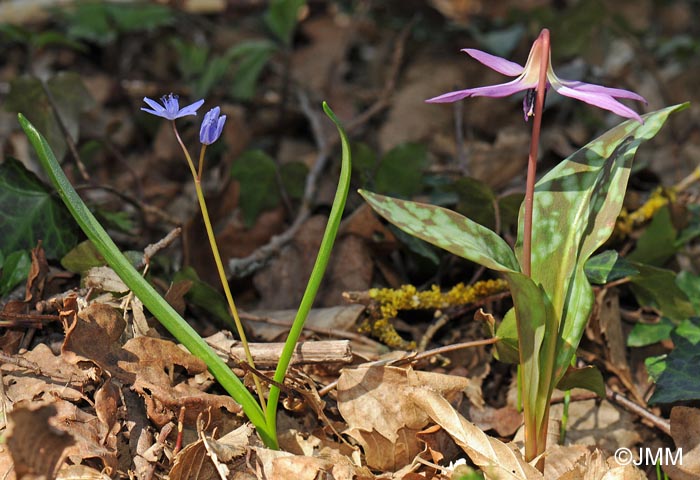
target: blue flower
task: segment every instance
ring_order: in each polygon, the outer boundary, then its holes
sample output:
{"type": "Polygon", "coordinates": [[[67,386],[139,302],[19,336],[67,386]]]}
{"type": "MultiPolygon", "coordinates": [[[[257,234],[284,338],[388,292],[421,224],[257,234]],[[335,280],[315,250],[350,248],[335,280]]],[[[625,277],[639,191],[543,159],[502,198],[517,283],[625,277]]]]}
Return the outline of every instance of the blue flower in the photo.
{"type": "Polygon", "coordinates": [[[205,114],[200,131],[200,142],[205,145],[210,145],[216,141],[221,135],[226,119],[226,115],[220,116],[220,109],[218,105],[205,114]]]}
{"type": "Polygon", "coordinates": [[[161,97],[162,106],[150,98],[144,97],[144,102],[148,104],[152,109],[142,108],[140,109],[146,112],[169,120],[174,120],[181,117],[192,115],[196,115],[197,109],[201,107],[204,102],[203,99],[181,109],[179,107],[178,95],[171,94],[161,97]]]}

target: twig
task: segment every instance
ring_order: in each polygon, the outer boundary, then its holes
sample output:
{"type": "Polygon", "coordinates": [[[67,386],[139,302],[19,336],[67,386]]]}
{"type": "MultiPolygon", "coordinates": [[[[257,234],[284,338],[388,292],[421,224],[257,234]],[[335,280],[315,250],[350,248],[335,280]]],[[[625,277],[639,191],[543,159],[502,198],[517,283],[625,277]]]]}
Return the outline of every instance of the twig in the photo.
{"type": "MultiPolygon", "coordinates": [[[[419,354],[413,352],[409,353],[403,357],[396,359],[385,359],[366,363],[356,366],[381,366],[379,365],[396,366],[411,363],[438,355],[462,349],[488,345],[497,343],[500,339],[494,336],[493,338],[481,340],[459,343],[436,348],[419,354]]],[[[319,395],[322,396],[333,390],[338,385],[338,380],[336,379],[318,391],[319,395]]]]}
{"type": "Polygon", "coordinates": [[[147,245],[144,249],[144,254],[140,263],[136,268],[140,269],[149,264],[151,258],[155,256],[159,251],[167,247],[181,235],[181,227],[177,227],[170,231],[166,236],[154,243],[147,245]]]}
{"type": "Polygon", "coordinates": [[[661,431],[670,436],[671,434],[670,425],[669,421],[654,414],[647,409],[630,400],[623,395],[613,390],[606,386],[606,397],[609,401],[614,402],[623,407],[630,412],[648,421],[661,431]]]}
{"type": "MultiPolygon", "coordinates": [[[[307,364],[348,363],[352,361],[352,353],[349,340],[333,340],[331,341],[319,341],[301,342],[296,345],[291,363],[294,365],[307,364]]],[[[274,367],[278,363],[284,344],[267,342],[263,343],[248,343],[255,364],[261,367],[274,367]]],[[[223,331],[204,339],[221,357],[238,359],[243,357],[242,347],[239,341],[232,338],[229,333],[223,331]]]]}
{"type": "MultiPolygon", "coordinates": [[[[362,343],[372,347],[384,349],[384,345],[369,338],[364,335],[344,330],[330,329],[305,324],[304,329],[318,334],[341,338],[345,338],[362,343]]],[[[249,321],[253,321],[265,323],[272,325],[288,328],[293,325],[293,321],[287,321],[279,320],[267,317],[262,317],[244,313],[241,313],[241,318],[249,321]]]]}

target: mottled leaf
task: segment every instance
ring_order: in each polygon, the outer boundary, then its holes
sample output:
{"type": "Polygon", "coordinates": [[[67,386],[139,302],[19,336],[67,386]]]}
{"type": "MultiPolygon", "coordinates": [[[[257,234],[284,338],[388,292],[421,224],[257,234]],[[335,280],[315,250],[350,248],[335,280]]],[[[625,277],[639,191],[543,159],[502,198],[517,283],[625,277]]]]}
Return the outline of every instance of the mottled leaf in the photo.
{"type": "Polygon", "coordinates": [[[415,202],[401,200],[362,190],[359,192],[375,211],[405,232],[415,236],[454,254],[498,271],[511,272],[519,271],[519,266],[512,251],[506,242],[492,231],[457,213],[441,207],[415,202]]]}
{"type": "MultiPolygon", "coordinates": [[[[528,380],[522,383],[523,393],[524,418],[526,423],[526,431],[543,433],[545,418],[551,394],[554,388],[553,380],[557,340],[558,321],[547,293],[529,277],[517,272],[505,272],[512,293],[518,331],[520,364],[523,377],[528,380]],[[536,422],[529,428],[527,422],[536,422]]],[[[546,442],[544,438],[537,441],[546,442]]]]}
{"type": "MultiPolygon", "coordinates": [[[[688,106],[684,104],[670,107],[645,115],[645,124],[629,120],[610,130],[578,151],[551,170],[537,183],[534,202],[532,242],[532,279],[543,287],[551,299],[557,317],[563,322],[557,362],[557,378],[564,374],[579,342],[593,303],[592,292],[583,272],[583,266],[588,259],[610,236],[622,206],[633,158],[639,145],[656,134],[671,113],[688,106]]],[[[522,213],[519,225],[517,253],[520,257],[524,223],[522,213]]]]}
{"type": "Polygon", "coordinates": [[[49,189],[31,172],[15,159],[7,158],[0,166],[0,249],[6,256],[17,250],[28,250],[35,247],[38,240],[41,240],[48,259],[56,259],[61,257],[76,244],[78,228],[71,216],[58,198],[52,195],[49,189]]]}
{"type": "Polygon", "coordinates": [[[698,368],[700,364],[700,319],[685,320],[671,335],[674,345],[674,350],[664,358],[658,358],[648,361],[647,366],[651,375],[655,377],[656,389],[649,401],[650,404],[667,403],[700,399],[700,384],[697,380],[698,368]]]}

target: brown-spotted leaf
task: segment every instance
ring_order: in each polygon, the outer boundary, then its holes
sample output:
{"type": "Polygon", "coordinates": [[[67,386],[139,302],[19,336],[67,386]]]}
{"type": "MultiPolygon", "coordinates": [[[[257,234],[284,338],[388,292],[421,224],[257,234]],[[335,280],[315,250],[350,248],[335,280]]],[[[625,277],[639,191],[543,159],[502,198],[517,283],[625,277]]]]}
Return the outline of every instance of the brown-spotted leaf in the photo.
{"type": "Polygon", "coordinates": [[[368,191],[361,190],[359,192],[376,212],[405,232],[446,250],[456,255],[497,271],[516,272],[520,270],[518,263],[513,252],[506,242],[493,231],[455,212],[441,207],[379,195],[368,191]]]}
{"type": "Polygon", "coordinates": [[[409,393],[409,397],[416,407],[425,412],[435,422],[448,432],[459,446],[463,449],[474,463],[481,468],[485,475],[486,479],[510,479],[527,480],[544,479],[543,475],[534,467],[526,462],[516,447],[504,443],[487,435],[477,427],[460,415],[448,401],[434,391],[416,388],[409,393]]]}

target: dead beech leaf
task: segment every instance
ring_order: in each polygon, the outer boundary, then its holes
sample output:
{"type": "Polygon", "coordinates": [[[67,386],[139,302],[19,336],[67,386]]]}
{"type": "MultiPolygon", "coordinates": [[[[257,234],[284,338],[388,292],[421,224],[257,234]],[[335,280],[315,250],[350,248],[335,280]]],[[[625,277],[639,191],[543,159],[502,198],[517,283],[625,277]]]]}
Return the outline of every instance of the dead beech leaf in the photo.
{"type": "Polygon", "coordinates": [[[423,448],[416,437],[417,433],[428,424],[429,418],[424,411],[416,407],[407,394],[415,387],[432,389],[453,400],[461,399],[462,392],[469,382],[466,378],[428,372],[417,372],[410,368],[405,369],[396,367],[378,366],[364,366],[356,368],[343,370],[338,381],[338,409],[350,428],[346,432],[362,444],[367,465],[372,468],[395,471],[410,462],[423,448]]]}
{"type": "Polygon", "coordinates": [[[111,476],[85,465],[63,465],[56,476],[56,480],[110,480],[111,476]]]}
{"type": "Polygon", "coordinates": [[[105,266],[91,268],[86,272],[85,281],[85,286],[88,288],[93,288],[100,291],[116,293],[125,293],[129,291],[129,289],[126,285],[116,273],[116,272],[109,267],[105,266]]]}
{"type": "MultiPolygon", "coordinates": [[[[593,452],[589,451],[584,455],[579,457],[575,465],[572,469],[560,476],[549,476],[545,475],[546,480],[646,480],[647,478],[644,473],[633,465],[627,465],[621,466],[611,457],[606,461],[603,453],[596,448],[593,452]]],[[[546,465],[544,470],[548,471],[546,465]]]]}
{"type": "Polygon", "coordinates": [[[169,476],[170,480],[178,480],[213,479],[218,477],[215,467],[208,456],[207,451],[201,439],[193,443],[189,444],[176,455],[173,466],[170,471],[169,476]]]}
{"type": "Polygon", "coordinates": [[[49,419],[57,414],[57,408],[53,405],[45,405],[37,409],[17,408],[9,414],[8,430],[6,434],[6,442],[13,460],[16,478],[21,478],[25,475],[43,476],[47,478],[55,478],[56,472],[66,455],[66,449],[75,443],[74,438],[66,432],[57,429],[49,424],[49,419]]]}
{"type": "Polygon", "coordinates": [[[515,479],[526,480],[543,479],[544,477],[538,470],[526,462],[516,447],[502,442],[487,435],[473,424],[462,417],[447,400],[435,392],[427,389],[421,389],[415,388],[408,394],[409,398],[435,422],[447,431],[459,446],[464,450],[474,463],[482,469],[486,479],[515,479]]]}
{"type": "Polygon", "coordinates": [[[19,360],[27,361],[27,366],[23,367],[18,364],[2,364],[3,375],[7,397],[12,399],[13,403],[51,401],[57,397],[73,401],[81,401],[84,397],[82,392],[85,386],[92,383],[91,372],[83,370],[64,361],[61,356],[56,356],[46,344],[40,343],[34,349],[15,356],[19,360]],[[36,366],[36,370],[30,369],[31,365],[36,366]]]}
{"type": "Polygon", "coordinates": [[[469,411],[469,419],[484,431],[493,430],[501,437],[509,437],[513,435],[523,423],[523,414],[513,407],[508,405],[504,407],[496,409],[487,405],[482,408],[471,407],[469,411]]]}
{"type": "Polygon", "coordinates": [[[144,398],[149,418],[160,427],[175,418],[181,407],[186,406],[185,425],[194,425],[198,414],[211,408],[212,421],[215,425],[221,417],[221,409],[223,408],[232,413],[240,413],[241,407],[229,396],[209,394],[204,392],[184,381],[174,384],[167,372],[174,372],[176,366],[183,367],[191,376],[206,372],[206,363],[168,340],[145,337],[138,337],[130,340],[125,344],[123,350],[127,355],[124,360],[119,361],[119,367],[135,376],[132,388],[144,398]]]}
{"type": "Polygon", "coordinates": [[[677,406],[672,409],[670,418],[671,424],[671,435],[677,448],[683,451],[682,457],[683,461],[682,465],[671,465],[670,462],[664,462],[663,469],[673,480],[688,480],[700,478],[700,409],[681,406],[677,406]]]}

